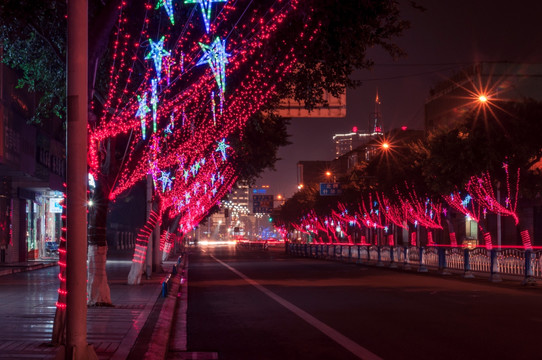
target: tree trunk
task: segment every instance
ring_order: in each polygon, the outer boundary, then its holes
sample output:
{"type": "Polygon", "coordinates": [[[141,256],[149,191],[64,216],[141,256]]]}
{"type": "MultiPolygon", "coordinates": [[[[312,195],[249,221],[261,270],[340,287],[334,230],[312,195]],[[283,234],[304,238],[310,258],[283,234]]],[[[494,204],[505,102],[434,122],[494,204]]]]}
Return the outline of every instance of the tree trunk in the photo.
{"type": "Polygon", "coordinates": [[[106,233],[106,226],[108,206],[109,202],[108,195],[103,184],[106,179],[98,179],[92,196],[93,205],[89,207],[89,219],[88,240],[89,244],[88,259],[89,263],[88,272],[88,281],[87,288],[89,305],[104,306],[111,306],[112,304],[106,271],[107,244],[106,233]]]}
{"type": "Polygon", "coordinates": [[[145,225],[140,230],[136,239],[136,246],[134,250],[134,254],[130,271],[128,277],[128,285],[136,285],[140,283],[143,271],[143,267],[145,263],[147,246],[148,246],[149,237],[152,236],[153,231],[157,224],[161,219],[161,212],[153,210],[150,214],[145,225]]]}
{"type": "Polygon", "coordinates": [[[164,247],[161,253],[162,257],[161,258],[162,262],[166,260],[170,253],[171,248],[175,247],[173,242],[175,241],[171,239],[171,238],[177,229],[179,223],[180,217],[180,215],[177,215],[166,231],[165,238],[164,247]]]}

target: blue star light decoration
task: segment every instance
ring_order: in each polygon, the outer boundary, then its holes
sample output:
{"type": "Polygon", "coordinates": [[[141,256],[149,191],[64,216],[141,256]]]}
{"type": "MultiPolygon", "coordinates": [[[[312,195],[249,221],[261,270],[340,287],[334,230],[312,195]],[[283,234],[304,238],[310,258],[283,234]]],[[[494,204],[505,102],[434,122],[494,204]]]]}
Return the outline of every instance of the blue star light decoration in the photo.
{"type": "Polygon", "coordinates": [[[225,90],[226,84],[225,67],[228,62],[227,58],[231,55],[226,53],[225,46],[225,40],[221,40],[217,37],[211,45],[207,45],[202,43],[198,43],[203,50],[204,54],[200,59],[196,65],[197,66],[204,64],[208,64],[212,71],[215,77],[220,93],[221,100],[223,98],[225,90]]]}
{"type": "Polygon", "coordinates": [[[170,122],[166,127],[164,131],[166,137],[169,135],[173,134],[173,132],[175,125],[175,114],[173,111],[170,116],[170,122]]]}
{"type": "Polygon", "coordinates": [[[213,2],[214,3],[223,2],[227,2],[227,0],[185,0],[183,4],[196,4],[196,3],[200,5],[205,26],[207,34],[208,32],[209,34],[210,29],[211,7],[213,2]]]}
{"type": "Polygon", "coordinates": [[[154,134],[157,130],[157,107],[158,103],[157,90],[157,86],[158,80],[156,79],[152,79],[151,82],[151,89],[152,93],[150,102],[152,106],[153,126],[153,132],[154,134]]]}
{"type": "Polygon", "coordinates": [[[156,10],[163,6],[169,18],[172,25],[174,25],[173,3],[173,0],[159,0],[155,8],[156,10]]]}
{"type": "Polygon", "coordinates": [[[139,105],[138,110],[135,116],[140,118],[141,124],[142,135],[142,139],[145,140],[146,138],[146,115],[149,111],[150,113],[150,109],[147,105],[147,93],[146,93],[142,96],[144,97],[137,96],[139,105]]]}
{"type": "Polygon", "coordinates": [[[171,190],[172,183],[172,179],[170,179],[170,172],[166,172],[162,171],[161,173],[161,177],[157,179],[161,182],[162,186],[162,190],[163,194],[166,190],[171,190]]]}
{"type": "Polygon", "coordinates": [[[469,195],[471,194],[467,194],[464,200],[462,200],[462,206],[466,208],[472,199],[473,198],[469,195]]]}
{"type": "Polygon", "coordinates": [[[163,61],[163,57],[170,56],[170,52],[163,48],[163,43],[166,36],[162,36],[162,38],[156,43],[149,39],[151,49],[149,53],[145,57],[146,60],[151,59],[153,60],[158,80],[159,82],[161,79],[162,65],[163,61]]]}
{"type": "Polygon", "coordinates": [[[221,152],[222,158],[225,162],[226,158],[226,149],[230,147],[230,145],[226,144],[225,139],[224,137],[222,140],[218,142],[218,145],[215,151],[217,152],[221,152]]]}

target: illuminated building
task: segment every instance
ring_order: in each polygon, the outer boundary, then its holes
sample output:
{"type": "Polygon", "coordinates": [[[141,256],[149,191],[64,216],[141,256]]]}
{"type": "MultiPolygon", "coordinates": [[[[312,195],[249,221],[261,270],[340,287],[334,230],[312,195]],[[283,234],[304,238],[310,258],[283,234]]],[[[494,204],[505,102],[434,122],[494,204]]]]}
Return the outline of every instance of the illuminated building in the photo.
{"type": "Polygon", "coordinates": [[[374,112],[370,114],[369,131],[363,132],[358,131],[358,127],[353,127],[352,132],[344,134],[336,134],[332,137],[335,145],[335,157],[336,159],[345,154],[383,134],[382,123],[382,116],[380,108],[381,102],[377,91],[376,94],[374,112]]]}

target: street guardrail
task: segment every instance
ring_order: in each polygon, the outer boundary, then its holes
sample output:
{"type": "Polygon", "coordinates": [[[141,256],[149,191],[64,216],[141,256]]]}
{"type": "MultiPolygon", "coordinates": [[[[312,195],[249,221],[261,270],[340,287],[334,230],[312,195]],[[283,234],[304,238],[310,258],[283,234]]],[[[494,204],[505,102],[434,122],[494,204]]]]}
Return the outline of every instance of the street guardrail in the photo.
{"type": "Polygon", "coordinates": [[[522,285],[536,285],[536,279],[542,278],[542,251],[515,248],[491,249],[478,247],[472,249],[466,248],[439,246],[416,247],[410,246],[388,246],[345,244],[315,244],[289,243],[287,249],[289,254],[296,256],[309,257],[321,259],[342,261],[361,264],[373,264],[378,266],[401,267],[409,269],[416,265],[418,272],[427,272],[430,268],[435,269],[444,274],[453,272],[462,273],[464,277],[469,278],[474,277],[474,273],[484,273],[488,275],[490,280],[496,282],[501,281],[503,275],[516,279],[522,279],[522,285]]]}

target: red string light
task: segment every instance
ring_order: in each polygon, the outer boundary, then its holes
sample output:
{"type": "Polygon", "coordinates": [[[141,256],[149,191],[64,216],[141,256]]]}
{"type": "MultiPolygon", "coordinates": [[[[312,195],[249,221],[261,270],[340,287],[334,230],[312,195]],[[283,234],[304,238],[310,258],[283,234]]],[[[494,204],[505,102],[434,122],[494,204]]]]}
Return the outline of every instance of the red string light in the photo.
{"type": "MultiPolygon", "coordinates": [[[[112,50],[113,56],[107,97],[99,121],[89,128],[89,165],[92,173],[97,179],[105,140],[120,137],[129,143],[117,177],[109,193],[109,199],[113,200],[151,173],[156,185],[165,179],[163,174],[167,173],[169,184],[155,194],[161,206],[160,214],[168,212],[170,217],[181,215],[179,228],[185,232],[194,227],[234,184],[236,177],[234,169],[228,160],[221,159],[215,151],[217,139],[226,139],[245,125],[249,118],[273,96],[277,84],[294,69],[296,58],[292,49],[283,49],[271,58],[264,57],[264,45],[297,5],[297,0],[286,2],[278,1],[268,9],[255,9],[250,19],[239,26],[225,26],[229,20],[243,17],[245,9],[239,9],[229,4],[224,5],[210,27],[211,35],[199,34],[190,22],[186,22],[177,39],[172,38],[171,32],[164,34],[160,41],[171,55],[162,57],[162,64],[149,61],[144,72],[136,84],[135,65],[142,63],[141,59],[150,58],[147,43],[159,40],[149,36],[149,29],[153,28],[152,6],[147,2],[145,18],[137,40],[126,31],[128,21],[122,4],[112,50]],[[231,54],[225,77],[239,77],[238,85],[230,89],[221,100],[221,111],[215,112],[210,95],[216,88],[213,70],[196,66],[201,57],[201,44],[208,44],[217,37],[227,40],[227,52],[231,54]],[[141,120],[135,116],[139,108],[138,97],[144,94],[157,94],[151,98],[160,106],[153,106],[153,117],[156,116],[157,128],[146,140],[142,138],[141,120]],[[161,66],[165,73],[157,74],[161,66]]],[[[149,230],[147,225],[139,233],[133,261],[143,262],[149,230]]],[[[161,222],[153,217],[148,224],[161,222]]],[[[235,157],[234,152],[230,150],[228,156],[235,157]]]]}
{"type": "MultiPolygon", "coordinates": [[[[59,272],[58,277],[60,282],[59,287],[57,291],[59,295],[56,304],[57,310],[65,310],[67,301],[66,280],[66,193],[63,194],[64,199],[60,203],[63,210],[61,217],[62,226],[61,227],[61,233],[58,252],[59,252],[59,259],[58,263],[59,267],[59,272]]],[[[66,187],[66,184],[63,186],[66,187]]]]}

